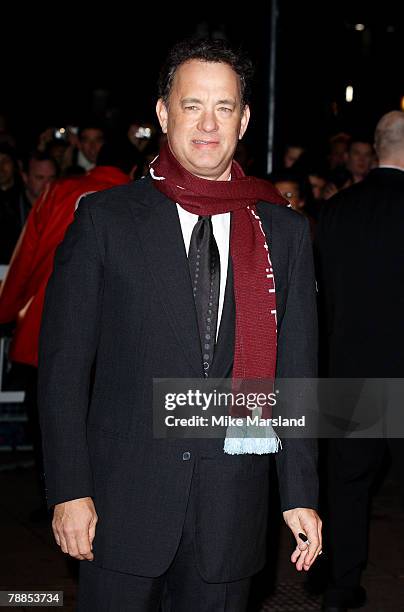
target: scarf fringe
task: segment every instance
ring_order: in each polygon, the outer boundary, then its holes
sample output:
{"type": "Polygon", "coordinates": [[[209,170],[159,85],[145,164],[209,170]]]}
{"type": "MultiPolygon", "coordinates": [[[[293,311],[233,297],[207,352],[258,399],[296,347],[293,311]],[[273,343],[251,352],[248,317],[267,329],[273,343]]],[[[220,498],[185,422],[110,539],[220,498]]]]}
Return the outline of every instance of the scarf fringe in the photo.
{"type": "Polygon", "coordinates": [[[228,426],[226,433],[226,437],[224,441],[224,452],[231,455],[246,454],[259,454],[259,455],[279,452],[282,448],[281,440],[277,434],[271,426],[261,427],[251,426],[247,426],[245,421],[242,427],[236,426],[228,426]]]}
{"type": "MultiPolygon", "coordinates": [[[[150,174],[154,180],[161,181],[166,180],[165,177],[161,176],[157,176],[153,168],[153,167],[150,166],[149,170],[150,172],[150,174]]],[[[158,157],[154,158],[157,159],[157,158],[158,157]]],[[[153,161],[155,161],[154,159],[153,161]]]]}

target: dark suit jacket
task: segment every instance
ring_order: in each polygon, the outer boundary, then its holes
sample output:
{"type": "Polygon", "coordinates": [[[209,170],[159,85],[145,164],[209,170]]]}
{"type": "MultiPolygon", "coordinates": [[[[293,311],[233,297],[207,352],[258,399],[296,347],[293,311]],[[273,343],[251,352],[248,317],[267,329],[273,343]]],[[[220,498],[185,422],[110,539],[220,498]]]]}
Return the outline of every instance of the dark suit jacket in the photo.
{"type": "Polygon", "coordinates": [[[321,304],[321,316],[324,323],[325,347],[325,357],[328,362],[327,373],[333,377],[402,377],[404,373],[404,285],[402,280],[404,267],[404,172],[395,169],[379,168],[373,170],[364,181],[340,192],[325,205],[316,232],[316,247],[321,304]]]}
{"type": "MultiPolygon", "coordinates": [[[[149,178],[131,184],[88,196],[81,202],[76,217],[56,255],[54,272],[48,286],[40,343],[39,396],[49,505],[75,498],[93,496],[99,518],[94,546],[96,563],[107,568],[145,576],[158,576],[168,568],[180,540],[192,477],[197,499],[195,535],[198,562],[203,576],[209,581],[232,581],[257,572],[264,563],[268,489],[269,456],[228,456],[223,453],[223,440],[154,440],[152,429],[152,378],[202,377],[202,362],[196,316],[186,255],[176,206],[153,187],[149,178]],[[184,452],[191,452],[191,460],[183,460],[184,452]],[[91,372],[95,377],[90,394],[91,372]]],[[[258,208],[269,238],[276,281],[279,346],[277,371],[279,376],[314,376],[316,371],[316,324],[314,279],[309,231],[305,219],[288,208],[259,203],[258,208]]],[[[312,440],[285,441],[277,460],[283,509],[317,506],[316,451],[312,440]]],[[[234,338],[234,305],[230,270],[220,331],[211,376],[229,376],[232,366],[234,338]]]]}

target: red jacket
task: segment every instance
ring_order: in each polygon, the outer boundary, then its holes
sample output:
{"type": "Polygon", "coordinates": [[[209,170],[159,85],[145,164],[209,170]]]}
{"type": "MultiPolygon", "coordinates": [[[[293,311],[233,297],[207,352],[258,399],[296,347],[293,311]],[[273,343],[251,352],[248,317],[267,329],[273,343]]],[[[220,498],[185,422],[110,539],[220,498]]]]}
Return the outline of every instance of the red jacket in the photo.
{"type": "Polygon", "coordinates": [[[81,196],[92,192],[104,190],[130,181],[128,176],[115,167],[103,166],[95,168],[84,176],[61,179],[53,183],[35,203],[30,213],[12,257],[7,275],[0,289],[0,323],[16,322],[16,327],[9,353],[10,360],[36,366],[38,365],[38,341],[46,287],[53,268],[53,262],[56,248],[62,241],[68,227],[73,220],[76,205],[81,196]]]}

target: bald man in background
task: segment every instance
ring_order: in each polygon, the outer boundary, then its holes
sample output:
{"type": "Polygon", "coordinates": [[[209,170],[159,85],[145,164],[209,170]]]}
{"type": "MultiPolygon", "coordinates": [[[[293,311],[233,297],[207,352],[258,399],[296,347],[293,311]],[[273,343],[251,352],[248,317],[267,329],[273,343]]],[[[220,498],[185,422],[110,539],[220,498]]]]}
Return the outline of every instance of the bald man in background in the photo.
{"type": "MultiPolygon", "coordinates": [[[[320,297],[324,324],[323,335],[326,340],[327,375],[332,378],[404,378],[404,333],[403,316],[404,294],[403,272],[404,264],[404,112],[394,111],[383,116],[376,127],[375,147],[380,163],[363,181],[335,195],[324,208],[317,230],[316,243],[320,297]]],[[[399,479],[404,487],[404,444],[401,438],[331,439],[328,446],[329,472],[328,476],[329,534],[328,548],[331,560],[330,584],[325,597],[324,608],[327,612],[342,612],[365,603],[366,593],[360,585],[362,571],[366,563],[368,538],[368,505],[372,487],[386,451],[390,452],[399,479]]]]}

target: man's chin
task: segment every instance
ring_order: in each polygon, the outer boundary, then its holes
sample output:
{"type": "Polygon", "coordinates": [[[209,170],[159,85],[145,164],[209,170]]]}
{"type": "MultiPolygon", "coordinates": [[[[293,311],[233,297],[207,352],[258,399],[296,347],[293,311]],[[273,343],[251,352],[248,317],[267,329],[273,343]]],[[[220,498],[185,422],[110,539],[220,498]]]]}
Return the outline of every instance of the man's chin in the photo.
{"type": "Polygon", "coordinates": [[[217,168],[198,167],[191,171],[194,175],[200,178],[208,180],[219,180],[222,175],[226,172],[217,168]]]}
{"type": "Polygon", "coordinates": [[[206,157],[196,159],[194,158],[188,162],[186,169],[193,174],[201,178],[211,179],[215,180],[223,174],[225,173],[227,166],[223,164],[221,159],[221,163],[216,160],[210,159],[206,159],[206,157]]]}

